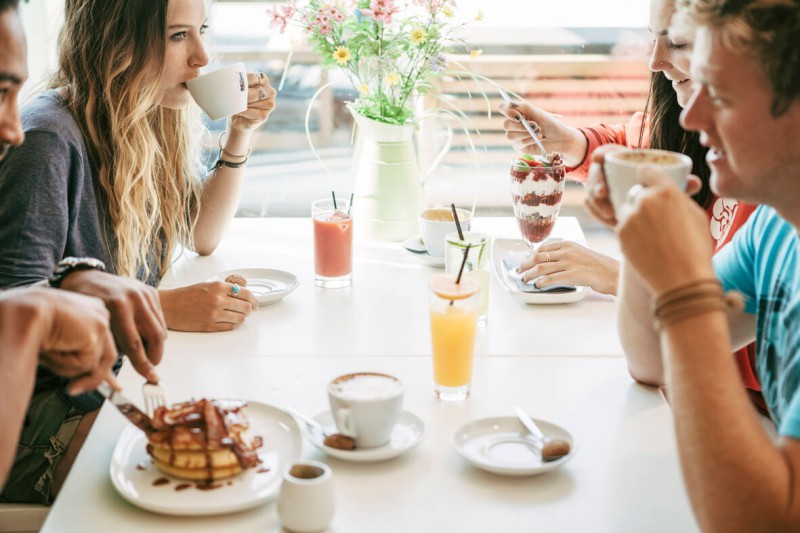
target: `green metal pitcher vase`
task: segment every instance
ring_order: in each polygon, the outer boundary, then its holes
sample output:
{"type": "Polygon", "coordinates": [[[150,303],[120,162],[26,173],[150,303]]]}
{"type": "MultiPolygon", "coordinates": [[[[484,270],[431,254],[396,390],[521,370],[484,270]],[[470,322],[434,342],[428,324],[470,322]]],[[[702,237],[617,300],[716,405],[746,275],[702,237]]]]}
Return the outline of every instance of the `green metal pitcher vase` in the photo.
{"type": "MultiPolygon", "coordinates": [[[[353,170],[355,177],[353,211],[355,230],[359,236],[369,239],[389,241],[401,241],[418,233],[418,214],[425,206],[424,184],[449,149],[452,135],[449,127],[447,143],[434,159],[429,169],[422,175],[414,144],[415,125],[395,125],[383,123],[358,114],[352,107],[348,106],[357,124],[357,133],[353,164],[353,170]]],[[[433,115],[421,116],[420,121],[433,115]]]]}

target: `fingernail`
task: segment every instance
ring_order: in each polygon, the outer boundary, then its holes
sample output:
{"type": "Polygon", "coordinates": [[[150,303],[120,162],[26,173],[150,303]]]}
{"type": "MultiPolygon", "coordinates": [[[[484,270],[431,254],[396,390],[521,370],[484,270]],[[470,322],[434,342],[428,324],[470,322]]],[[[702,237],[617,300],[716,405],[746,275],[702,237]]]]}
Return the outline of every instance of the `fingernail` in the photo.
{"type": "Polygon", "coordinates": [[[148,373],[147,378],[148,382],[152,382],[152,383],[156,384],[159,382],[160,378],[156,372],[154,371],[156,370],[152,370],[148,373]]]}
{"type": "Polygon", "coordinates": [[[519,107],[519,103],[516,103],[518,102],[511,100],[508,104],[510,108],[515,109],[519,107]]]}
{"type": "Polygon", "coordinates": [[[521,122],[521,115],[518,113],[513,117],[516,122],[521,122]]]}

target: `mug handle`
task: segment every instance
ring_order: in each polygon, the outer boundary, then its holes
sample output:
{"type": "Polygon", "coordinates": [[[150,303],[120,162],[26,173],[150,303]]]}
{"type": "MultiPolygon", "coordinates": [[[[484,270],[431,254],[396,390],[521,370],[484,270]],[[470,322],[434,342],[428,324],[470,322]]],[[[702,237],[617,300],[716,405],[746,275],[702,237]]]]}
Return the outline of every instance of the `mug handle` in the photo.
{"type": "Polygon", "coordinates": [[[350,416],[350,409],[346,408],[341,408],[336,410],[334,414],[335,422],[342,434],[352,438],[356,438],[356,434],[355,429],[352,424],[352,420],[350,416]]]}

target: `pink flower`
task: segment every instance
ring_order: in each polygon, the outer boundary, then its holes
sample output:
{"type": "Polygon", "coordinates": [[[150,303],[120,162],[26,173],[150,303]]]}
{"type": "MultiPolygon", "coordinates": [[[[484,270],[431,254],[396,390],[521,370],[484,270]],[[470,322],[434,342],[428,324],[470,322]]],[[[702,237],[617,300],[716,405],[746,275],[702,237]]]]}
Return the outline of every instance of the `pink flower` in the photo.
{"type": "Polygon", "coordinates": [[[288,22],[287,17],[286,17],[279,13],[277,9],[267,9],[266,11],[269,17],[269,26],[272,28],[278,27],[280,33],[284,33],[288,22]]]}
{"type": "Polygon", "coordinates": [[[362,14],[372,17],[375,20],[387,24],[391,23],[392,15],[398,12],[399,10],[394,4],[394,0],[372,0],[370,4],[370,8],[361,10],[362,14]]]}
{"type": "Polygon", "coordinates": [[[295,6],[295,1],[293,0],[287,4],[279,7],[281,15],[287,19],[291,18],[296,12],[297,10],[295,6]]]}

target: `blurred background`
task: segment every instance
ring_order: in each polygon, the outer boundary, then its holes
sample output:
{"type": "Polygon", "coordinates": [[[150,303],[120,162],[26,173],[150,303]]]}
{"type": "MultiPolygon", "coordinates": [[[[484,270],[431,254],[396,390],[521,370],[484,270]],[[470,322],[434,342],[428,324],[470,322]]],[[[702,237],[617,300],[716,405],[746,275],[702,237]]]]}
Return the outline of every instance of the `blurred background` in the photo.
{"type": "MultiPolygon", "coordinates": [[[[557,1],[457,0],[456,20],[474,20],[480,11],[484,19],[467,25],[463,37],[482,54],[473,59],[463,49],[452,52],[448,74],[440,81],[437,92],[417,102],[425,110],[458,109],[464,116],[429,120],[422,123],[417,147],[423,172],[446,143],[448,127],[453,133],[451,147],[424,187],[429,205],[454,203],[469,208],[475,203],[479,215],[511,215],[508,169],[514,155],[502,134],[502,118],[495,111],[502,100],[491,82],[475,80],[469,72],[486,77],[547,110],[562,115],[564,122],[574,125],[627,122],[633,112],[643,109],[647,82],[647,59],[651,40],[647,29],[649,2],[622,0],[563,0],[557,1]]],[[[338,195],[348,196],[353,187],[351,168],[353,121],[343,104],[356,96],[347,79],[336,70],[322,70],[316,57],[305,46],[299,33],[281,34],[269,27],[266,9],[274,4],[268,2],[215,0],[209,4],[208,47],[213,60],[208,69],[243,60],[250,70],[267,72],[273,86],[280,89],[275,112],[255,138],[238,216],[309,216],[311,201],[335,189],[338,195]],[[309,138],[329,170],[325,170],[309,148],[309,138]],[[308,106],[310,138],[306,136],[305,125],[308,106]],[[331,85],[310,103],[319,87],[331,85]],[[291,66],[285,66],[292,49],[291,66]]],[[[63,0],[33,0],[21,7],[28,38],[31,77],[23,98],[37,94],[56,62],[56,38],[63,19],[63,0]]],[[[570,183],[562,213],[579,216],[583,226],[592,226],[582,207],[582,184],[570,183]]],[[[209,122],[209,165],[217,159],[217,137],[225,127],[225,121],[209,122]]]]}

